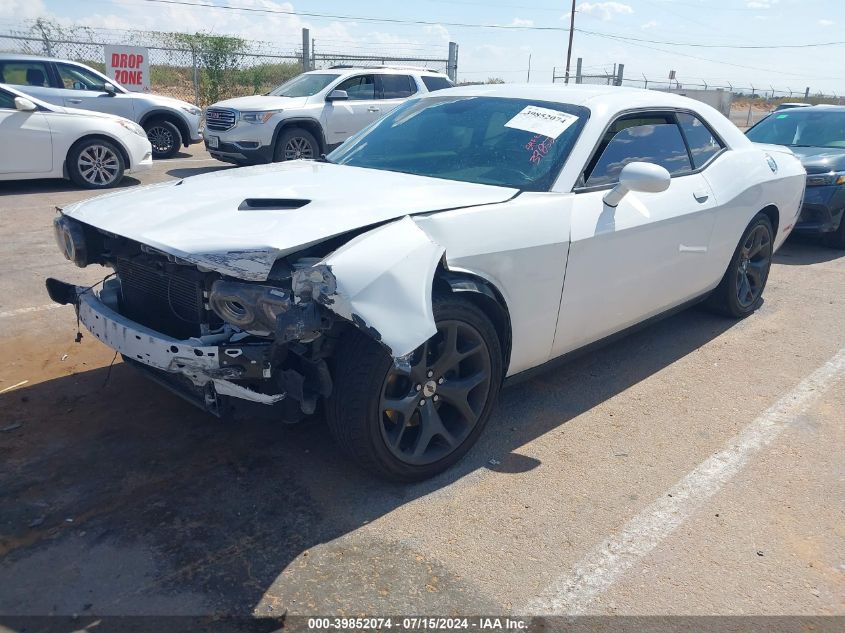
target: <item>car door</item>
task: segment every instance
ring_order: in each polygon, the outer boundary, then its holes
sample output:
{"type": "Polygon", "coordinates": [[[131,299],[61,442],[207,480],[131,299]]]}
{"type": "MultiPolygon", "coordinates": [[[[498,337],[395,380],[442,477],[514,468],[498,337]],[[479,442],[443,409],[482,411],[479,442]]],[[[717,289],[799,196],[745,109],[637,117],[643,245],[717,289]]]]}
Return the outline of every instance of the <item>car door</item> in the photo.
{"type": "Polygon", "coordinates": [[[348,100],[327,101],[323,113],[324,120],[323,124],[327,143],[331,145],[343,142],[350,136],[359,131],[378,118],[381,109],[379,106],[380,100],[376,99],[376,88],[375,75],[371,74],[350,76],[331,89],[345,91],[348,95],[348,100]]]}
{"type": "Polygon", "coordinates": [[[21,59],[19,60],[0,60],[0,83],[5,83],[13,86],[26,94],[31,95],[44,101],[58,105],[64,105],[62,91],[57,88],[50,62],[33,59],[21,59]]]}
{"type": "Polygon", "coordinates": [[[707,181],[696,167],[675,112],[639,112],[619,117],[609,127],[584,170],[575,191],[572,213],[571,243],[553,354],[560,355],[626,328],[703,293],[711,282],[707,261],[717,202],[707,181]],[[602,199],[616,183],[622,166],[635,161],[651,162],[665,167],[672,177],[668,189],[659,193],[629,192],[615,209],[606,205],[602,199]]]}
{"type": "Polygon", "coordinates": [[[56,62],[55,67],[61,86],[63,106],[113,114],[134,120],[133,103],[131,96],[120,93],[111,94],[104,90],[104,86],[108,79],[95,73],[83,66],[62,62],[56,62]]]}
{"type": "Polygon", "coordinates": [[[0,89],[0,137],[3,143],[3,151],[0,151],[0,174],[28,174],[49,173],[53,167],[52,135],[45,115],[39,111],[24,112],[16,109],[14,102],[15,94],[0,89]]]}
{"type": "Polygon", "coordinates": [[[375,113],[374,119],[382,116],[396,107],[418,91],[415,80],[410,75],[398,74],[381,74],[376,76],[377,85],[376,94],[381,99],[378,105],[379,111],[375,113]]]}

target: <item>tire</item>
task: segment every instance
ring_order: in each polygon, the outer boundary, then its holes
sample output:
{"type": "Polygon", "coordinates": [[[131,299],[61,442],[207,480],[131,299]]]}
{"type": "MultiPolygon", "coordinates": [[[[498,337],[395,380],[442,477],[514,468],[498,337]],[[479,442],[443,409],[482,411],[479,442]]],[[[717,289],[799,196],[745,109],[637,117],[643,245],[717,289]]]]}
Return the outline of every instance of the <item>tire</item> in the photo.
{"type": "Polygon", "coordinates": [[[758,309],[763,303],[762,295],[765,288],[771,265],[774,234],[771,222],[766,214],[758,212],[746,229],[736,249],[729,265],[719,285],[708,298],[706,305],[714,311],[733,318],[745,318],[758,309]]]}
{"type": "Polygon", "coordinates": [[[155,119],[144,124],[144,128],[147,134],[147,137],[152,146],[152,154],[154,159],[163,159],[170,158],[176,154],[180,149],[182,144],[182,137],[177,126],[171,122],[164,119],[155,119]]]}
{"type": "Polygon", "coordinates": [[[845,215],[844,213],[837,231],[825,235],[824,240],[826,245],[832,248],[840,250],[845,250],[845,215]]]}
{"type": "Polygon", "coordinates": [[[121,152],[114,143],[100,138],[90,138],[76,143],[70,150],[67,157],[67,171],[71,180],[79,186],[91,189],[105,189],[115,186],[122,180],[125,169],[125,163],[121,152]]]}
{"type": "Polygon", "coordinates": [[[320,153],[320,147],[318,142],[314,135],[302,128],[296,127],[290,127],[282,130],[277,140],[274,150],[273,162],[281,162],[289,160],[304,159],[314,159],[319,157],[320,153]]]}
{"type": "Polygon", "coordinates": [[[335,359],[334,390],[326,405],[328,426],[339,447],[359,465],[385,479],[408,482],[426,479],[444,471],[457,462],[473,445],[487,423],[502,381],[502,354],[496,330],[487,316],[475,305],[465,300],[445,296],[435,297],[433,307],[438,333],[413,353],[409,371],[397,369],[383,347],[357,329],[348,331],[340,341],[335,359]],[[455,354],[445,354],[447,347],[455,350],[455,354]]]}

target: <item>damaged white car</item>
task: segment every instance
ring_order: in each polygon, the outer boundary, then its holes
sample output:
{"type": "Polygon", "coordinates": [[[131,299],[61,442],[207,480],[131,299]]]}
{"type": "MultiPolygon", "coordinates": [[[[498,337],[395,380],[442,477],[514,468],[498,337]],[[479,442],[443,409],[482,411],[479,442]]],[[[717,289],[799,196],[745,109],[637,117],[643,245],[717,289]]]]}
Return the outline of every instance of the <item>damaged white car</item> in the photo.
{"type": "Polygon", "coordinates": [[[722,115],[705,105],[676,95],[611,87],[456,87],[411,100],[352,138],[322,161],[295,161],[210,174],[109,195],[63,208],[55,222],[57,240],[66,257],[80,266],[103,264],[117,273],[97,292],[50,279],[46,283],[54,301],[76,304],[80,323],[127,361],[214,413],[229,397],[278,405],[280,418],[293,421],[322,407],[340,446],[363,465],[386,477],[408,481],[432,476],[456,462],[480,436],[505,377],[515,377],[652,318],[701,300],[734,317],[747,316],[760,305],[773,253],[789,234],[800,207],[806,175],[799,161],[786,148],[754,145],[722,115]]]}

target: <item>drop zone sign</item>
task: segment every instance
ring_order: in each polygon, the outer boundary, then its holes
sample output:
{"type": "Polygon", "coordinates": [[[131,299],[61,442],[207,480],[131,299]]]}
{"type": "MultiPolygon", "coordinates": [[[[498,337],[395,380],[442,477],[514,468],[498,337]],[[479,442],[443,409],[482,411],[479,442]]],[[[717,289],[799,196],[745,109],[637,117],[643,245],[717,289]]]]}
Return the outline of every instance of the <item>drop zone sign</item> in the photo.
{"type": "Polygon", "coordinates": [[[150,92],[150,81],[148,49],[143,47],[130,46],[104,45],[106,72],[107,76],[114,79],[129,90],[139,92],[150,92]]]}

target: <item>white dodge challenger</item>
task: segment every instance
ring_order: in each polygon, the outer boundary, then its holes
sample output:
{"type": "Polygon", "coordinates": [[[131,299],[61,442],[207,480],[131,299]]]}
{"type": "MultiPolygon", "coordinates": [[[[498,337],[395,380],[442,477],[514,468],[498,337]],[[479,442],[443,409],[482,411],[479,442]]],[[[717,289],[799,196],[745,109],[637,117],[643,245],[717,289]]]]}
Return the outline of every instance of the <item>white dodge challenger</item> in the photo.
{"type": "Polygon", "coordinates": [[[408,481],[429,477],[449,467],[468,451],[484,428],[503,381],[659,316],[701,300],[730,317],[743,318],[760,306],[773,254],[788,235],[799,211],[805,184],[805,170],[787,148],[755,145],[715,109],[680,96],[615,87],[481,86],[445,90],[412,99],[346,142],[326,158],[230,170],[103,196],[63,208],[55,220],[56,239],[68,259],[80,266],[105,265],[116,273],[96,292],[49,278],[47,287],[54,301],[75,304],[81,324],[128,362],[215,414],[232,398],[278,405],[280,419],[292,422],[321,408],[340,446],[361,464],[384,477],[408,481]]]}

